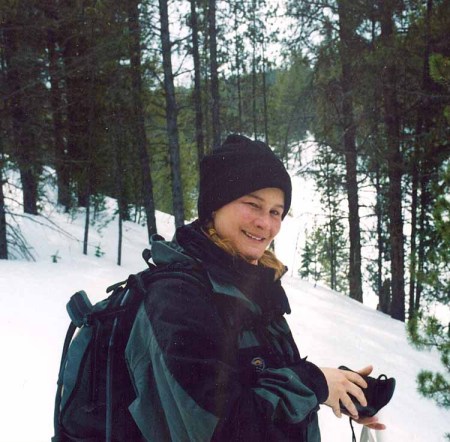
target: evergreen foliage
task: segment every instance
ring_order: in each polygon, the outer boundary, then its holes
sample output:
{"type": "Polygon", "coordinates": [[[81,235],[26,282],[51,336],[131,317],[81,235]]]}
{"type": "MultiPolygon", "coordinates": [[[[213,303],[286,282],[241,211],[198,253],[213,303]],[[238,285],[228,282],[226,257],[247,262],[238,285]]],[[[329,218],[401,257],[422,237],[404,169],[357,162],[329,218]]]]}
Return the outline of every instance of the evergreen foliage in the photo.
{"type": "MultiPolygon", "coordinates": [[[[56,171],[59,203],[68,211],[88,204],[94,215],[87,220],[86,229],[95,221],[96,201],[106,195],[117,199],[119,220],[147,221],[149,235],[155,232],[154,209],[174,214],[177,199],[185,204],[177,219],[195,218],[198,166],[202,155],[229,132],[243,133],[269,142],[285,161],[297,161],[303,140],[312,134],[319,147],[316,153],[326,165],[331,151],[339,165],[332,185],[314,174],[322,196],[326,221],[318,220],[316,228],[350,239],[339,251],[345,255],[338,268],[348,270],[349,294],[357,299],[358,273],[362,268],[376,293],[392,298],[390,314],[395,317],[414,316],[432,300],[443,299],[447,284],[442,277],[445,267],[446,175],[450,153],[449,138],[450,110],[448,31],[450,27],[450,1],[407,2],[285,1],[278,7],[265,0],[229,1],[196,0],[168,5],[169,23],[179,23],[162,53],[159,3],[147,0],[87,2],[19,0],[0,4],[0,106],[1,152],[20,173],[24,194],[23,211],[38,213],[44,165],[51,165],[56,171]],[[173,109],[167,112],[163,59],[173,63],[173,109]],[[165,117],[176,117],[180,168],[174,175],[173,148],[165,117]],[[361,193],[373,192],[375,204],[364,208],[364,217],[374,219],[369,232],[360,227],[361,193]],[[375,244],[378,256],[358,258],[358,249],[375,244]],[[271,27],[285,6],[290,26],[271,27]],[[174,176],[179,180],[177,190],[172,192],[174,176]]],[[[8,226],[7,204],[0,199],[0,245],[4,257],[8,226]]],[[[311,232],[304,251],[305,267],[312,250],[320,250],[319,236],[311,232]]],[[[326,280],[335,280],[321,271],[314,276],[326,280]]],[[[332,263],[336,252],[328,251],[332,263]]]]}
{"type": "Polygon", "coordinates": [[[445,375],[441,373],[433,373],[427,370],[421,371],[417,378],[418,390],[426,397],[433,399],[438,405],[446,408],[450,408],[450,383],[449,379],[450,367],[450,330],[448,325],[444,326],[436,317],[423,315],[420,314],[408,321],[408,331],[411,342],[419,349],[434,348],[440,352],[443,366],[447,373],[445,375]]]}
{"type": "MultiPolygon", "coordinates": [[[[433,214],[436,227],[436,234],[434,238],[433,245],[428,255],[428,266],[427,273],[422,276],[423,281],[429,302],[437,303],[444,310],[449,313],[450,297],[450,203],[448,196],[450,192],[450,165],[447,161],[446,167],[442,171],[442,176],[433,214]]],[[[425,370],[420,372],[417,379],[418,389],[424,396],[433,399],[438,405],[450,409],[450,323],[444,325],[443,320],[421,311],[408,321],[408,331],[411,342],[420,349],[433,347],[440,353],[442,363],[446,373],[435,373],[425,370]]]]}
{"type": "Polygon", "coordinates": [[[342,188],[344,180],[344,168],[340,157],[329,146],[320,146],[319,151],[308,173],[314,177],[316,189],[320,196],[320,200],[324,210],[320,219],[316,222],[312,231],[307,237],[305,247],[302,254],[302,266],[299,272],[302,277],[313,276],[316,282],[318,277],[331,288],[348,294],[348,246],[344,226],[342,221],[344,217],[342,207],[343,203],[342,188]]]}
{"type": "Polygon", "coordinates": [[[314,281],[314,283],[321,281],[331,288],[342,293],[348,293],[347,267],[347,246],[344,233],[344,228],[337,218],[332,218],[327,224],[321,225],[315,225],[311,233],[307,235],[306,240],[301,256],[301,266],[299,270],[299,275],[303,278],[314,281]]]}
{"type": "Polygon", "coordinates": [[[317,236],[321,236],[321,231],[315,225],[311,234],[310,235],[308,231],[306,234],[306,239],[301,255],[301,265],[299,271],[299,275],[303,278],[310,280],[312,278],[315,284],[320,280],[322,275],[320,267],[320,252],[318,251],[319,243],[320,238],[317,238],[317,236]]]}
{"type": "MultiPolygon", "coordinates": [[[[310,126],[316,140],[346,156],[348,178],[350,172],[349,153],[356,154],[357,192],[370,181],[377,196],[373,212],[376,222],[368,237],[376,241],[378,256],[374,262],[371,256],[362,268],[369,268],[370,278],[377,293],[389,295],[392,299],[390,313],[393,317],[405,320],[405,286],[409,283],[409,312],[411,316],[427,302],[423,299],[429,289],[423,282],[424,275],[428,275],[436,225],[432,216],[434,191],[440,166],[449,158],[448,139],[448,120],[444,119],[448,105],[448,90],[435,73],[437,60],[444,60],[448,55],[444,40],[448,38],[450,2],[446,1],[430,1],[422,7],[418,3],[376,2],[371,4],[329,0],[320,4],[313,2],[287,2],[289,14],[294,21],[297,30],[289,45],[309,54],[314,66],[312,89],[314,93],[314,117],[310,126]],[[410,229],[409,242],[405,241],[403,225],[405,221],[410,229]],[[356,151],[349,150],[352,131],[354,135],[356,151]],[[409,268],[408,279],[404,280],[404,268],[409,268]]],[[[349,207],[349,227],[355,211],[350,204],[354,199],[347,188],[349,207]]],[[[355,184],[347,178],[347,186],[355,184]]]]}

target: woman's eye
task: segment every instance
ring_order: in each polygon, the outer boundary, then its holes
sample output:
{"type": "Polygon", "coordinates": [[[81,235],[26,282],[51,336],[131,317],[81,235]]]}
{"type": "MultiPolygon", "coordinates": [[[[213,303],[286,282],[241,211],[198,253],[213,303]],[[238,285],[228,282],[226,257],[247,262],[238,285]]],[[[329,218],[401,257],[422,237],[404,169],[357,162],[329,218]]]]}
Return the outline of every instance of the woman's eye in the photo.
{"type": "Polygon", "coordinates": [[[254,208],[258,208],[259,207],[256,203],[252,202],[249,202],[245,203],[252,207],[254,208]]]}
{"type": "Polygon", "coordinates": [[[277,217],[281,215],[281,214],[278,210],[275,210],[271,211],[272,215],[277,216],[277,217]]]}

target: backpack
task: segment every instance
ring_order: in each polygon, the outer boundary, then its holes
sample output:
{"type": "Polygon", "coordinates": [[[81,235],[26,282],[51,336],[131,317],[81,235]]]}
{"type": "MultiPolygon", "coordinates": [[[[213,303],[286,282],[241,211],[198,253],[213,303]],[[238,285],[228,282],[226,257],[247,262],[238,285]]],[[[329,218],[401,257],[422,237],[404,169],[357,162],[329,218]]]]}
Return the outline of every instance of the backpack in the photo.
{"type": "Polygon", "coordinates": [[[149,262],[151,255],[149,250],[144,250],[143,255],[149,268],[107,288],[106,292],[111,293],[109,297],[93,305],[84,291],[76,292],[69,300],[67,308],[71,321],[65,338],[58,377],[54,416],[54,435],[52,442],[135,441],[143,440],[142,435],[127,408],[136,397],[125,359],[125,348],[138,310],[152,281],[163,278],[180,278],[205,285],[205,276],[197,269],[176,263],[157,267],[149,262]]]}

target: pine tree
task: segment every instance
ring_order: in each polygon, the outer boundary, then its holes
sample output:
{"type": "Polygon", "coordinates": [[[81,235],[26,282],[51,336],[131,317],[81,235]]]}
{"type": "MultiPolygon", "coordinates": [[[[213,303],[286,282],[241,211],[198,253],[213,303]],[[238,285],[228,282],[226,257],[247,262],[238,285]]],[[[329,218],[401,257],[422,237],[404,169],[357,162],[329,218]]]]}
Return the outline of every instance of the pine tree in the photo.
{"type": "MultiPolygon", "coordinates": [[[[299,271],[299,275],[303,278],[309,279],[310,276],[315,283],[320,280],[321,274],[319,268],[318,245],[314,237],[312,239],[307,232],[305,243],[301,255],[301,265],[299,271]]],[[[318,231],[316,225],[312,232],[318,231]]]]}
{"type": "Polygon", "coordinates": [[[359,301],[363,302],[362,287],[361,260],[361,241],[359,207],[358,180],[358,153],[356,143],[356,131],[354,119],[354,84],[354,70],[351,61],[358,57],[358,39],[356,35],[356,30],[359,20],[357,8],[352,8],[354,1],[344,0],[337,0],[339,19],[339,54],[341,69],[342,107],[343,132],[342,137],[343,150],[346,164],[346,187],[347,193],[350,247],[349,260],[349,283],[350,297],[359,301]]]}
{"type": "Polygon", "coordinates": [[[139,19],[139,1],[137,0],[132,2],[128,2],[128,18],[130,38],[129,45],[130,73],[131,80],[132,112],[134,123],[135,131],[133,143],[137,147],[141,176],[141,184],[140,188],[146,216],[148,239],[149,243],[152,235],[157,232],[155,212],[153,181],[150,165],[150,161],[148,141],[145,126],[145,120],[143,100],[143,76],[141,40],[141,27],[139,19]]]}
{"type": "Polygon", "coordinates": [[[212,104],[211,109],[212,133],[212,141],[213,149],[219,148],[221,144],[221,124],[220,115],[221,111],[219,85],[218,67],[219,67],[217,48],[217,29],[216,20],[217,0],[208,0],[208,26],[209,48],[210,72],[210,77],[211,99],[212,104]]]}
{"type": "Polygon", "coordinates": [[[311,130],[311,122],[314,111],[314,106],[312,92],[312,72],[310,64],[307,59],[300,54],[293,52],[286,62],[286,66],[267,72],[265,76],[270,87],[268,105],[268,127],[270,143],[280,152],[283,159],[287,159],[293,145],[297,145],[298,141],[306,138],[307,130],[311,130]]]}
{"type": "MultiPolygon", "coordinates": [[[[345,237],[345,231],[342,221],[343,184],[344,169],[340,157],[334,153],[332,149],[326,146],[320,146],[314,160],[314,168],[308,172],[315,177],[316,190],[320,196],[320,200],[323,211],[322,216],[307,239],[306,246],[310,255],[310,249],[314,250],[314,257],[311,261],[315,265],[314,273],[320,276],[320,280],[327,284],[332,289],[348,293],[348,249],[345,237]]],[[[313,270],[306,262],[307,268],[304,273],[310,274],[313,270]]],[[[307,260],[311,259],[307,256],[307,260]]]]}
{"type": "MultiPolygon", "coordinates": [[[[433,190],[433,195],[435,203],[432,214],[435,229],[432,241],[432,245],[427,254],[427,272],[421,275],[423,284],[428,300],[438,304],[443,308],[448,309],[450,304],[450,202],[448,198],[450,191],[450,154],[440,167],[439,180],[433,190]]],[[[432,399],[440,406],[450,409],[450,383],[448,379],[450,372],[450,324],[443,323],[442,319],[429,315],[423,310],[415,310],[414,316],[409,319],[408,324],[409,337],[412,343],[419,348],[434,347],[440,352],[442,364],[447,373],[435,373],[425,370],[421,371],[417,378],[418,388],[421,394],[432,399]]],[[[430,60],[430,71],[435,81],[446,85],[448,92],[450,81],[450,58],[436,53],[430,60]]],[[[442,111],[446,127],[450,127],[450,105],[446,105],[442,111]]],[[[450,433],[446,436],[450,439],[450,433]]]]}
{"type": "Polygon", "coordinates": [[[396,32],[394,16],[395,16],[395,1],[380,1],[378,3],[380,11],[380,21],[381,31],[380,40],[385,52],[384,65],[382,74],[383,82],[383,105],[387,147],[386,156],[389,180],[389,206],[388,204],[391,259],[392,290],[391,316],[395,319],[405,321],[405,292],[404,269],[404,250],[402,204],[402,191],[403,157],[400,147],[400,120],[397,87],[397,62],[394,56],[394,50],[396,32]]]}
{"type": "Polygon", "coordinates": [[[164,80],[164,87],[166,102],[166,111],[167,131],[169,152],[172,187],[173,213],[174,213],[176,227],[182,226],[185,220],[182,186],[179,138],[177,117],[178,111],[175,94],[174,79],[172,67],[172,45],[170,39],[168,5],[168,0],[159,0],[159,7],[161,26],[161,42],[163,62],[164,80]]]}
{"type": "MultiPolygon", "coordinates": [[[[417,384],[419,392],[424,396],[435,401],[437,405],[446,408],[450,408],[450,383],[447,378],[450,373],[450,327],[442,324],[437,318],[428,316],[424,317],[419,313],[408,321],[408,329],[410,340],[417,348],[421,349],[433,347],[441,354],[441,361],[447,373],[443,374],[439,372],[432,372],[428,370],[422,370],[417,377],[417,384]]],[[[446,435],[450,440],[450,432],[446,435]]]]}
{"type": "Polygon", "coordinates": [[[39,183],[43,162],[43,156],[41,140],[44,115],[41,110],[46,105],[45,101],[46,91],[44,83],[42,56],[45,40],[43,32],[43,23],[45,19],[37,3],[30,0],[26,1],[13,2],[7,5],[2,5],[1,23],[3,67],[5,72],[5,90],[4,101],[8,110],[8,117],[11,122],[11,132],[12,138],[11,149],[20,172],[23,194],[23,209],[25,213],[38,214],[39,183]]]}
{"type": "Polygon", "coordinates": [[[319,143],[329,146],[345,160],[345,188],[347,195],[348,228],[350,248],[348,277],[351,297],[362,302],[362,282],[361,233],[359,208],[359,182],[361,149],[358,145],[359,130],[357,117],[354,109],[358,106],[359,66],[365,47],[363,40],[357,31],[362,25],[365,18],[361,10],[361,5],[347,0],[327,2],[336,13],[333,18],[326,16],[320,6],[311,2],[300,4],[289,3],[291,13],[303,25],[313,33],[322,22],[323,40],[316,50],[315,76],[313,86],[315,94],[315,113],[312,128],[316,139],[319,143]]]}
{"type": "Polygon", "coordinates": [[[53,128],[52,127],[54,151],[54,164],[57,181],[58,200],[58,204],[64,206],[67,212],[72,204],[72,199],[70,187],[70,177],[69,160],[67,154],[67,135],[64,122],[65,106],[62,63],[60,50],[62,42],[59,40],[62,34],[60,26],[61,22],[58,13],[57,5],[53,2],[48,2],[44,10],[48,20],[47,35],[48,71],[50,86],[50,100],[53,128]]]}
{"type": "Polygon", "coordinates": [[[193,97],[195,113],[195,136],[197,148],[197,164],[199,166],[205,152],[204,138],[203,119],[202,93],[201,76],[201,62],[200,57],[198,11],[196,4],[198,0],[190,0],[191,9],[190,10],[189,24],[191,28],[192,53],[194,68],[194,82],[193,97]]]}

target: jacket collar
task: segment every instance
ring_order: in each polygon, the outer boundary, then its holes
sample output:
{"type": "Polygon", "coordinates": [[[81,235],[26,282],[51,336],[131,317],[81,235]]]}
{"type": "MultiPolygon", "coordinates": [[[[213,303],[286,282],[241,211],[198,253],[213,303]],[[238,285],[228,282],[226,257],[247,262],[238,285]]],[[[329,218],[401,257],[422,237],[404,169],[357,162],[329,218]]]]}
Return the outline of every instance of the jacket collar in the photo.
{"type": "Polygon", "coordinates": [[[288,300],[279,280],[274,280],[275,273],[273,269],[251,264],[240,258],[232,256],[210,241],[201,228],[199,222],[195,221],[191,224],[178,228],[174,238],[171,242],[166,241],[160,235],[154,235],[151,240],[152,258],[156,265],[182,264],[186,268],[195,268],[200,266],[205,269],[215,293],[237,299],[249,310],[254,314],[262,315],[268,319],[291,312],[288,300]]]}

